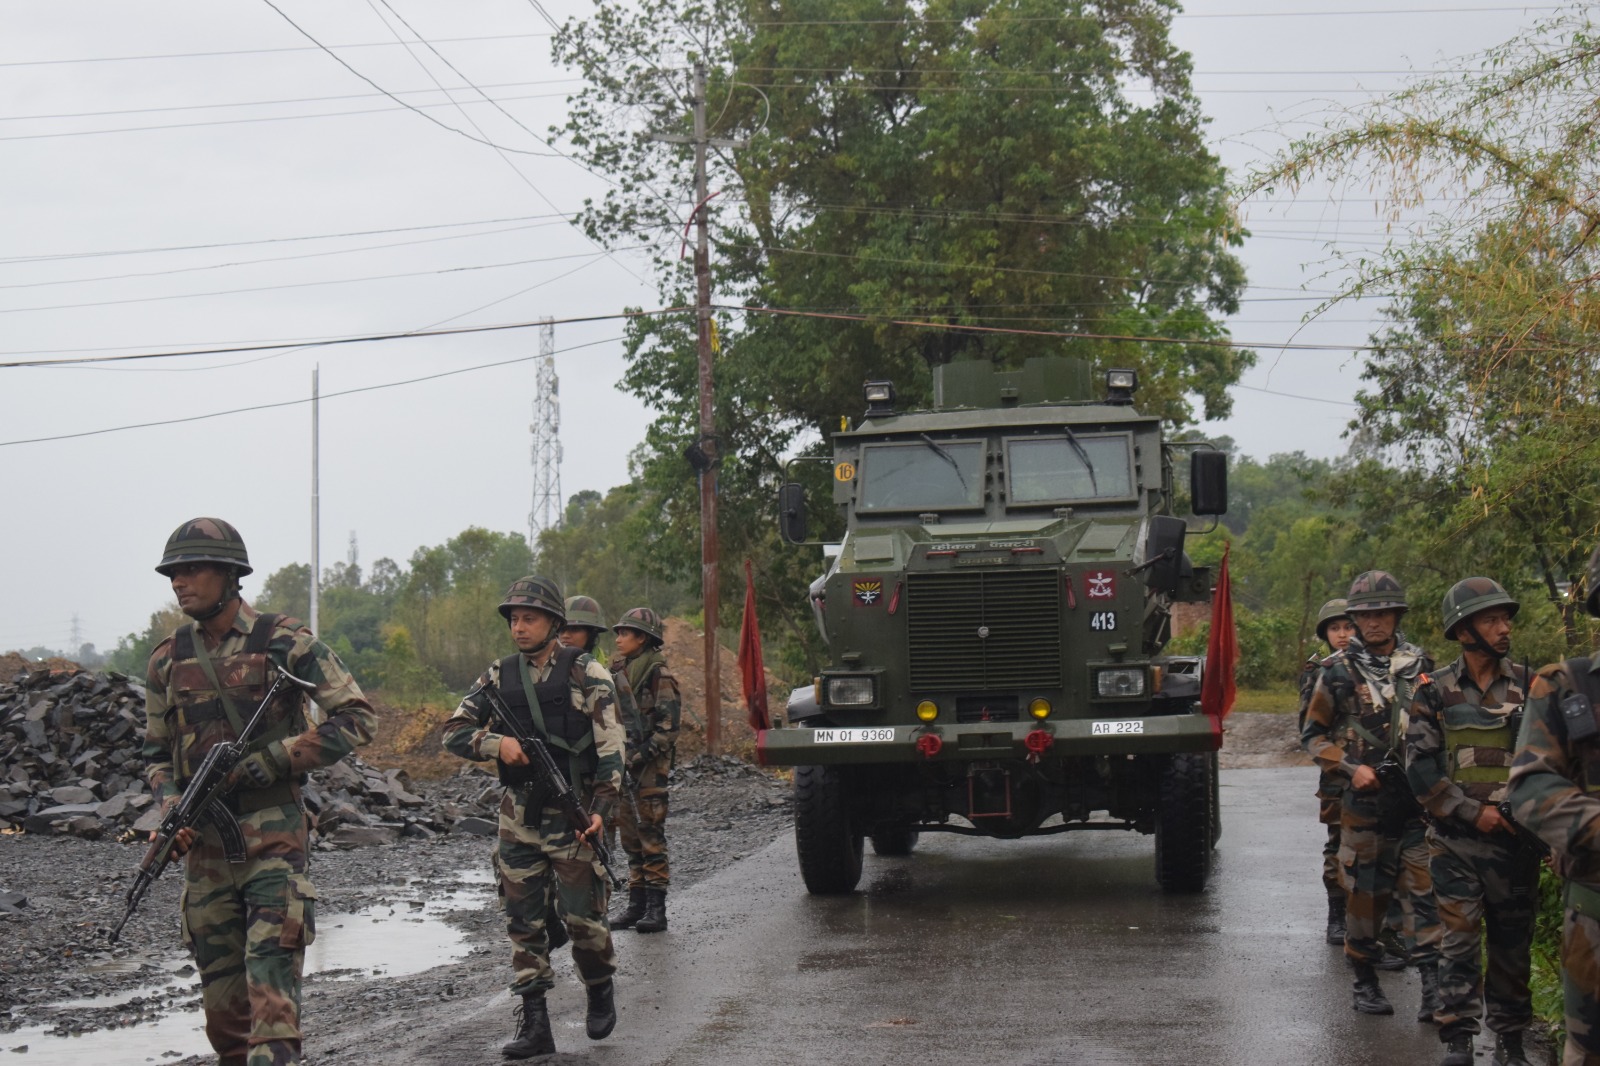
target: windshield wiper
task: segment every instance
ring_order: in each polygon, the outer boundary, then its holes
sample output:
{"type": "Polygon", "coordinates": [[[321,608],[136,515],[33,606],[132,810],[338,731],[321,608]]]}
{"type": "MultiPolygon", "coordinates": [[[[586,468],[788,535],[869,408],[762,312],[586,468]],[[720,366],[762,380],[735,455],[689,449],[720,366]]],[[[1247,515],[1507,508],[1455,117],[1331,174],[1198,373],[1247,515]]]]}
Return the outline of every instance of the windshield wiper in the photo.
{"type": "Polygon", "coordinates": [[[1083,463],[1090,478],[1092,490],[1095,496],[1099,496],[1096,474],[1091,460],[1069,425],[1063,424],[1063,429],[1070,446],[1083,463]]]}
{"type": "Polygon", "coordinates": [[[970,492],[958,462],[944,449],[925,433],[919,434],[921,440],[941,458],[955,470],[964,494],[970,492]]]}

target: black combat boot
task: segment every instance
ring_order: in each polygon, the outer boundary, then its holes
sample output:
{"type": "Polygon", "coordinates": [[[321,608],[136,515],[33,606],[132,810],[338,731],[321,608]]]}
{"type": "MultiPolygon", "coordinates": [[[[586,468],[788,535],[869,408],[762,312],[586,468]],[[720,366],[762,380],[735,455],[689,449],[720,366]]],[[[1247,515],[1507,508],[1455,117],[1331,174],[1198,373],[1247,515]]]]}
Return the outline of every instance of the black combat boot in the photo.
{"type": "Polygon", "coordinates": [[[1379,1015],[1392,1015],[1394,1011],[1392,1006],[1385,996],[1379,984],[1377,973],[1369,963],[1355,963],[1356,978],[1353,984],[1353,1009],[1358,1012],[1379,1015]]]}
{"type": "Polygon", "coordinates": [[[1333,945],[1343,945],[1346,934],[1346,899],[1342,896],[1335,897],[1329,896],[1328,901],[1328,911],[1326,935],[1326,943],[1333,945]]]}
{"type": "Polygon", "coordinates": [[[1436,1012],[1442,1009],[1443,1005],[1439,983],[1438,962],[1420,963],[1418,969],[1421,981],[1422,999],[1415,1019],[1420,1023],[1432,1023],[1436,1012]]]}
{"type": "Polygon", "coordinates": [[[622,930],[634,928],[645,915],[647,902],[647,890],[642,887],[634,887],[629,889],[629,904],[622,914],[610,922],[612,930],[622,930]]]}
{"type": "Polygon", "coordinates": [[[667,930],[668,922],[665,909],[666,897],[666,889],[646,889],[647,897],[645,915],[636,924],[635,931],[641,933],[651,933],[667,930]]]}
{"type": "Polygon", "coordinates": [[[513,1039],[502,1047],[502,1056],[512,1059],[525,1059],[537,1056],[555,1054],[555,1046],[544,991],[540,990],[523,994],[521,1006],[517,1008],[517,1032],[513,1039]]]}
{"type": "Polygon", "coordinates": [[[586,1033],[591,1040],[601,1040],[610,1034],[614,1028],[617,1020],[614,1002],[614,983],[610,978],[597,984],[586,986],[588,1005],[586,1017],[586,1033]]]}
{"type": "Polygon", "coordinates": [[[1471,1033],[1460,1032],[1453,1035],[1448,1041],[1446,1053],[1439,1066],[1473,1066],[1473,1037],[1471,1033]]]}
{"type": "Polygon", "coordinates": [[[1531,1066],[1524,1053],[1522,1031],[1497,1034],[1495,1050],[1492,1059],[1493,1066],[1531,1066]]]}
{"type": "Polygon", "coordinates": [[[1382,971],[1397,971],[1405,969],[1409,962],[1409,952],[1398,933],[1387,927],[1380,931],[1378,939],[1384,950],[1384,956],[1374,964],[1375,969],[1382,971]]]}

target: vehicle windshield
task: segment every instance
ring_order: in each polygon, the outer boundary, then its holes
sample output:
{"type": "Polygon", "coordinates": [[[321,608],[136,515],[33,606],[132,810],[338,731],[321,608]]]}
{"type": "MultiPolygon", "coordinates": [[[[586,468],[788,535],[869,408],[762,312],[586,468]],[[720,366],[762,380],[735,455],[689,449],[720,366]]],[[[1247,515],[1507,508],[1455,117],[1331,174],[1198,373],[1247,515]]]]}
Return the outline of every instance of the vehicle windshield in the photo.
{"type": "Polygon", "coordinates": [[[861,452],[857,505],[861,511],[935,511],[983,507],[984,469],[984,441],[953,441],[928,438],[904,443],[865,445],[861,452]]]}
{"type": "Polygon", "coordinates": [[[1060,436],[1014,439],[1006,442],[1008,497],[1011,504],[1040,504],[1092,500],[1127,500],[1135,497],[1130,439],[1127,434],[1079,434],[1071,438],[1060,436]]]}

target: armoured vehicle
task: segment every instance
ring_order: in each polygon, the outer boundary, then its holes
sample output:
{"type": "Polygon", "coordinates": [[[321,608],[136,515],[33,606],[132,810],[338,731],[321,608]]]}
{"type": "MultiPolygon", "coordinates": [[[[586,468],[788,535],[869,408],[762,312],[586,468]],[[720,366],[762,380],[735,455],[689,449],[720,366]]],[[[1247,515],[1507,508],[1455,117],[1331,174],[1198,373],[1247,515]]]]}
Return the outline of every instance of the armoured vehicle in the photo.
{"type": "MultiPolygon", "coordinates": [[[[826,571],[809,589],[814,613],[828,647],[828,663],[813,685],[793,691],[784,722],[758,735],[758,758],[766,765],[793,766],[797,853],[805,884],[812,893],[845,893],[857,887],[867,838],[879,855],[908,855],[923,832],[942,831],[1006,838],[1094,829],[1125,829],[1155,836],[1156,881],[1168,892],[1203,890],[1220,830],[1215,784],[1220,725],[1198,707],[1203,659],[1165,656],[1174,604],[1209,602],[1212,575],[1183,552],[1190,522],[1174,514],[1174,458],[1189,452],[1192,513],[1215,516],[1226,512],[1226,456],[1202,442],[1164,442],[1159,419],[1135,410],[1135,372],[1111,369],[1098,396],[1086,364],[1048,357],[1005,372],[986,362],[954,362],[936,369],[932,410],[899,412],[892,382],[867,382],[865,418],[834,435],[832,502],[843,510],[847,529],[826,571]]],[[[779,490],[779,522],[786,542],[807,542],[805,488],[792,481],[779,490]]]]}

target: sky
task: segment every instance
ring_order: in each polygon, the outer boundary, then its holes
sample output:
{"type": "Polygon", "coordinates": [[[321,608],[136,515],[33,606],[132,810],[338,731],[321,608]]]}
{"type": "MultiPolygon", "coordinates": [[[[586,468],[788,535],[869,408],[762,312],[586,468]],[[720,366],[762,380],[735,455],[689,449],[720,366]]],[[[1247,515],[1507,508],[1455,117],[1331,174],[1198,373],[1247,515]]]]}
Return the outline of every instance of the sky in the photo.
{"type": "MultiPolygon", "coordinates": [[[[0,362],[224,347],[612,314],[656,301],[639,253],[604,254],[566,221],[606,185],[541,141],[580,83],[550,61],[550,22],[590,13],[588,0],[321,0],[9,0],[0,60],[0,362]],[[509,115],[485,103],[465,82],[487,89],[509,115]],[[400,107],[364,78],[414,106],[400,107]]],[[[193,515],[221,515],[242,530],[255,568],[247,599],[270,572],[311,555],[311,375],[319,367],[322,565],[346,559],[353,534],[362,565],[442,542],[471,525],[526,534],[533,493],[530,438],[539,332],[529,329],[82,366],[0,368],[0,647],[111,648],[171,598],[153,567],[171,530],[193,515]]],[[[1552,9],[1450,0],[1396,0],[1394,7],[1328,0],[1196,0],[1173,22],[1174,41],[1192,54],[1213,147],[1236,176],[1261,163],[1327,114],[1502,41],[1552,9]]],[[[1329,289],[1330,242],[1375,247],[1385,229],[1364,194],[1313,189],[1243,205],[1252,235],[1241,250],[1252,287],[1230,328],[1240,342],[1360,345],[1371,331],[1378,303],[1338,309],[1308,326],[1300,318],[1329,289]]],[[[565,495],[620,484],[652,413],[615,386],[624,369],[619,322],[563,322],[554,328],[565,495]]],[[[1233,437],[1244,454],[1341,454],[1361,362],[1349,351],[1275,353],[1265,349],[1234,395],[1233,417],[1203,427],[1233,437]]]]}

